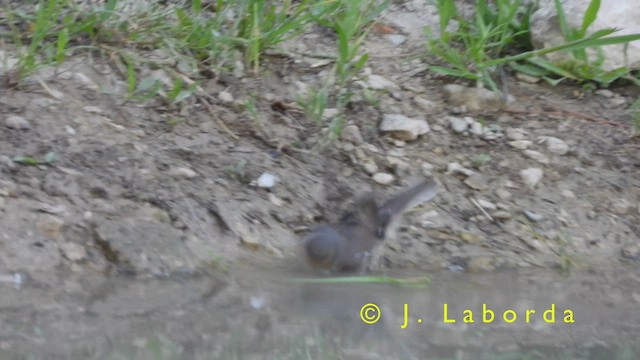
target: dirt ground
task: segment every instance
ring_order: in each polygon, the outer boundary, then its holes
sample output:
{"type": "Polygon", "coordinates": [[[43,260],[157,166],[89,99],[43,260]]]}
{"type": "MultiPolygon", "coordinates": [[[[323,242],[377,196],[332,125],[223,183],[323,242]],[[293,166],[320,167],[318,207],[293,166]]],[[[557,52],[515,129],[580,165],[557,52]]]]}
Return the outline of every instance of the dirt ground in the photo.
{"type": "MultiPolygon", "coordinates": [[[[287,56],[266,55],[261,75],[217,76],[200,85],[217,100],[210,109],[193,101],[173,109],[157,102],[125,102],[126,82],[109,62],[81,55],[56,68],[46,68],[31,76],[21,88],[5,87],[0,93],[0,274],[3,278],[0,302],[0,350],[17,357],[32,352],[74,357],[107,355],[114,344],[128,344],[139,350],[152,334],[162,334],[181,351],[198,346],[211,356],[181,352],[179,358],[224,358],[234,340],[234,324],[247,322],[249,331],[241,336],[246,358],[256,350],[286,341],[299,323],[287,306],[327,321],[319,325],[321,334],[351,330],[344,321],[356,322],[357,314],[339,314],[367,293],[398,306],[400,295],[440,303],[452,296],[470,299],[469,307],[492,301],[508,308],[520,300],[575,303],[587,310],[590,325],[536,332],[521,328],[505,341],[492,341],[509,329],[460,329],[428,340],[430,354],[444,358],[468,358],[477,347],[502,352],[571,343],[606,348],[615,339],[634,343],[638,333],[637,317],[640,250],[640,144],[631,136],[629,106],[640,94],[636,87],[619,87],[590,94],[577,85],[529,84],[509,75],[509,91],[514,100],[505,107],[488,104],[473,110],[470,99],[446,96],[445,86],[456,81],[426,72],[427,60],[411,56],[424,47],[420,30],[435,8],[416,2],[392,5],[381,19],[401,30],[394,36],[372,33],[363,45],[371,56],[366,72],[387,79],[386,89],[372,90],[373,76],[364,76],[361,83],[375,94],[376,102],[357,95],[347,113],[348,125],[357,125],[363,142],[340,141],[324,149],[313,148],[323,130],[295,110],[283,113],[277,104],[295,103],[297,94],[321,81],[331,63],[305,54],[332,54],[335,47],[331,33],[316,28],[286,45],[287,56]],[[360,291],[281,284],[283,277],[324,276],[308,269],[299,257],[301,236],[314,224],[334,220],[355,196],[370,190],[383,199],[425,173],[435,176],[442,190],[433,201],[406,215],[401,235],[383,248],[383,271],[396,274],[431,274],[436,280],[433,288],[419,295],[384,286],[360,291]],[[429,122],[430,132],[406,143],[395,141],[377,129],[384,114],[399,114],[429,122]],[[451,117],[468,117],[490,130],[491,137],[453,129],[451,117]],[[376,184],[363,165],[371,162],[396,178],[391,185],[376,184]],[[530,168],[541,168],[544,174],[535,187],[527,186],[520,171],[530,168]],[[17,155],[43,159],[53,151],[55,162],[33,166],[12,161],[17,155]],[[256,186],[254,181],[265,172],[275,175],[279,181],[270,190],[256,186]],[[563,140],[567,151],[551,149],[545,135],[563,140]],[[257,116],[251,115],[243,104],[249,99],[256,101],[257,116]],[[450,169],[453,162],[475,173],[469,176],[450,169]],[[593,309],[607,309],[599,319],[593,309]]],[[[339,343],[336,358],[376,358],[362,345],[379,336],[391,342],[384,357],[393,346],[408,358],[422,351],[417,333],[404,341],[381,330],[371,333],[358,327],[351,344],[339,343]]],[[[314,337],[301,340],[307,348],[322,349],[314,337]]],[[[336,338],[328,336],[326,346],[334,350],[336,338]]]]}

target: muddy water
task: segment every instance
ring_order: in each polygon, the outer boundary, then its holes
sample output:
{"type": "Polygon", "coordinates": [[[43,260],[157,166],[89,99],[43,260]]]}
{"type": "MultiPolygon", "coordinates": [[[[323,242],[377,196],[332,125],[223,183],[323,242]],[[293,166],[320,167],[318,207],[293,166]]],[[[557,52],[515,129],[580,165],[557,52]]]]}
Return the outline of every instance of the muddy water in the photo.
{"type": "MultiPolygon", "coordinates": [[[[438,359],[550,358],[577,359],[636,359],[640,353],[640,270],[636,267],[623,267],[614,272],[596,271],[568,275],[546,271],[510,271],[485,274],[439,273],[430,275],[431,283],[426,287],[412,288],[386,284],[311,284],[299,280],[318,277],[312,274],[273,273],[264,271],[233,271],[234,277],[214,275],[186,276],[149,280],[92,277],[66,274],[51,274],[48,281],[28,281],[21,286],[5,282],[0,283],[0,358],[69,359],[101,358],[132,359],[438,359]],[[364,323],[360,313],[365,304],[376,304],[362,314],[370,324],[364,323]]],[[[396,273],[395,277],[406,277],[412,274],[396,273]]]]}

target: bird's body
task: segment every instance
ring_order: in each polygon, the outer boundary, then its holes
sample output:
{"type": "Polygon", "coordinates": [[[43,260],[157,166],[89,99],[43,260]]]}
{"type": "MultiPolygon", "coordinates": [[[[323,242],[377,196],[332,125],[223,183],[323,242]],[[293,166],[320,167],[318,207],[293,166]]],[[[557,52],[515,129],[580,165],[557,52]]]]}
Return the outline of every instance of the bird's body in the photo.
{"type": "Polygon", "coordinates": [[[434,197],[437,192],[437,185],[433,179],[427,179],[421,183],[398,194],[379,206],[371,196],[363,197],[356,202],[354,211],[343,216],[341,220],[334,224],[322,225],[314,229],[306,238],[304,242],[304,249],[307,260],[313,267],[329,269],[334,272],[366,270],[371,260],[373,250],[394,232],[402,213],[434,197]]]}

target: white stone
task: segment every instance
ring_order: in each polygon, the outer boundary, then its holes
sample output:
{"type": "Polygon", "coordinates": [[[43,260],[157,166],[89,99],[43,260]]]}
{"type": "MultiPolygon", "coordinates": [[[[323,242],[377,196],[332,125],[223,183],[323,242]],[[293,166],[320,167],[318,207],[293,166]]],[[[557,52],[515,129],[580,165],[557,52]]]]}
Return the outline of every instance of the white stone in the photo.
{"type": "Polygon", "coordinates": [[[390,132],[394,138],[405,141],[411,141],[417,139],[418,136],[428,133],[430,130],[429,125],[426,120],[418,119],[412,119],[400,114],[384,114],[379,129],[383,132],[390,132]]]}
{"type": "Polygon", "coordinates": [[[508,128],[505,131],[506,138],[513,141],[523,140],[527,138],[527,133],[525,130],[518,128],[508,128]]]}
{"type": "Polygon", "coordinates": [[[197,176],[197,173],[193,170],[188,168],[182,167],[177,167],[170,170],[170,174],[174,177],[176,178],[180,178],[191,179],[197,176]]]}
{"type": "Polygon", "coordinates": [[[476,173],[472,170],[464,167],[458,163],[456,162],[452,162],[454,163],[449,163],[447,166],[447,174],[452,174],[456,173],[461,174],[466,176],[470,176],[476,173]]]}
{"type": "Polygon", "coordinates": [[[32,128],[31,124],[25,119],[23,117],[17,116],[10,116],[6,118],[5,123],[8,128],[20,130],[28,130],[32,128]]]}
{"type": "Polygon", "coordinates": [[[392,175],[387,173],[378,172],[380,173],[375,173],[372,177],[373,180],[377,183],[383,185],[388,185],[392,183],[395,179],[396,178],[392,175]]]}
{"type": "Polygon", "coordinates": [[[569,145],[561,139],[555,137],[547,136],[541,136],[536,140],[540,144],[546,144],[547,150],[552,153],[559,155],[564,155],[568,153],[569,149],[569,145]]]}
{"type": "Polygon", "coordinates": [[[272,188],[277,183],[278,179],[275,175],[266,172],[262,174],[261,174],[259,178],[257,179],[256,184],[258,187],[265,188],[272,188]]]}
{"type": "MultiPolygon", "coordinates": [[[[587,36],[605,28],[616,28],[621,30],[609,36],[618,36],[640,33],[640,7],[637,0],[621,0],[619,1],[602,1],[596,19],[587,30],[587,36]]],[[[533,45],[536,49],[552,47],[566,42],[559,29],[557,17],[557,11],[553,0],[541,0],[538,9],[531,18],[531,37],[533,45]]],[[[584,14],[592,0],[563,0],[562,5],[567,18],[568,25],[572,28],[579,29],[582,25],[584,14]]],[[[601,48],[605,59],[601,69],[609,71],[626,66],[624,44],[618,45],[609,45],[601,48]]],[[[640,41],[635,41],[628,44],[626,55],[631,69],[640,69],[640,41]]],[[[565,58],[564,52],[559,51],[546,55],[553,63],[565,58]]],[[[596,61],[596,50],[588,49],[590,61],[596,61]]]]}
{"type": "Polygon", "coordinates": [[[342,129],[341,134],[341,139],[357,145],[362,144],[363,140],[360,130],[357,125],[347,125],[342,129]]]}
{"type": "Polygon", "coordinates": [[[549,164],[549,158],[545,155],[537,151],[531,150],[524,150],[523,152],[525,156],[536,161],[537,161],[542,164],[549,164]]]}
{"type": "Polygon", "coordinates": [[[394,90],[399,88],[396,84],[382,76],[373,74],[368,76],[367,83],[367,88],[375,90],[394,90]]]}
{"type": "Polygon", "coordinates": [[[520,174],[524,182],[529,188],[534,189],[539,182],[540,182],[542,178],[544,173],[542,169],[538,168],[528,168],[520,171],[520,174]]]}
{"type": "Polygon", "coordinates": [[[508,142],[509,145],[517,149],[521,150],[525,150],[529,148],[532,144],[532,141],[528,140],[515,140],[517,141],[512,141],[508,142]]]}
{"type": "Polygon", "coordinates": [[[465,120],[458,117],[454,117],[450,116],[448,119],[449,125],[452,130],[457,133],[461,133],[467,130],[468,126],[468,124],[465,120]]]}

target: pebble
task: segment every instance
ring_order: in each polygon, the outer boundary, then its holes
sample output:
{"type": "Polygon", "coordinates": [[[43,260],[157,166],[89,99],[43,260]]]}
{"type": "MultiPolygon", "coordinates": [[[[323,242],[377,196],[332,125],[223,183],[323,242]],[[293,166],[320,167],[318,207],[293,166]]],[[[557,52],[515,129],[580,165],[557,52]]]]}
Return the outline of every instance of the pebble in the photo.
{"type": "Polygon", "coordinates": [[[96,106],[84,106],[83,109],[85,112],[99,114],[103,113],[103,110],[100,108],[96,106]]]}
{"type": "Polygon", "coordinates": [[[527,135],[526,131],[520,128],[507,128],[505,131],[505,136],[510,140],[515,141],[522,140],[526,139],[527,135]]]}
{"type": "Polygon", "coordinates": [[[379,169],[377,165],[374,161],[370,160],[368,161],[363,163],[362,165],[364,170],[367,174],[372,175],[378,172],[379,169]]]}
{"type": "Polygon", "coordinates": [[[595,94],[606,98],[610,98],[614,97],[615,94],[611,91],[607,89],[601,89],[596,91],[595,90],[595,94]]]}
{"type": "Polygon", "coordinates": [[[567,198],[574,198],[576,197],[574,193],[570,190],[563,190],[561,195],[567,198]]]}
{"type": "Polygon", "coordinates": [[[477,190],[483,190],[487,189],[488,186],[486,178],[480,174],[474,174],[465,179],[464,183],[471,188],[477,190]]]}
{"type": "Polygon", "coordinates": [[[397,34],[388,34],[385,36],[387,40],[388,40],[393,44],[397,46],[398,45],[400,45],[405,42],[407,38],[405,35],[397,34]]]}
{"type": "Polygon", "coordinates": [[[87,258],[87,254],[86,250],[82,245],[71,242],[65,242],[60,245],[60,249],[64,257],[65,257],[69,260],[74,262],[78,262],[83,260],[87,258]]]}
{"type": "Polygon", "coordinates": [[[517,149],[521,150],[525,150],[529,148],[533,143],[532,141],[528,140],[514,140],[516,141],[512,141],[508,142],[509,145],[517,149]]]}
{"type": "Polygon", "coordinates": [[[357,145],[362,144],[363,140],[359,127],[355,125],[345,125],[341,132],[341,139],[357,145]]]}
{"type": "Polygon", "coordinates": [[[480,136],[484,134],[486,130],[485,129],[483,125],[479,122],[473,122],[471,125],[471,133],[477,136],[480,136]]]}
{"type": "Polygon", "coordinates": [[[276,206],[280,207],[284,205],[284,201],[276,196],[275,194],[270,192],[268,195],[268,198],[272,204],[273,203],[276,206]]]}
{"type": "Polygon", "coordinates": [[[411,141],[416,139],[421,135],[428,133],[430,130],[428,122],[422,119],[412,119],[400,114],[384,114],[383,119],[379,127],[380,131],[385,132],[390,132],[394,138],[405,141],[411,141]]]}
{"type": "Polygon", "coordinates": [[[537,161],[542,164],[549,164],[549,158],[545,155],[537,151],[531,150],[524,150],[523,152],[525,156],[536,161],[537,161]]]}
{"type": "Polygon", "coordinates": [[[384,185],[388,185],[392,183],[395,179],[396,178],[392,175],[387,173],[377,172],[379,173],[375,173],[372,177],[373,181],[379,184],[384,185]]]}
{"type": "Polygon", "coordinates": [[[497,209],[497,205],[487,200],[481,199],[477,199],[478,204],[484,209],[487,210],[492,211],[497,209]]]}
{"type": "Polygon", "coordinates": [[[504,189],[497,189],[495,192],[498,197],[502,200],[506,200],[510,198],[512,195],[510,192],[504,189]]]}
{"type": "Polygon", "coordinates": [[[552,153],[559,155],[566,155],[569,151],[569,145],[561,139],[555,137],[545,136],[541,136],[536,140],[540,144],[546,144],[547,150],[552,153]]]}
{"type": "Polygon", "coordinates": [[[458,163],[456,162],[452,162],[454,163],[449,163],[447,166],[447,174],[452,174],[456,173],[457,174],[461,174],[466,176],[470,176],[476,173],[472,170],[464,167],[458,163]]]}
{"type": "Polygon", "coordinates": [[[413,102],[422,110],[426,112],[430,112],[436,109],[437,107],[436,103],[421,96],[417,96],[413,98],[413,102]]]}
{"type": "Polygon", "coordinates": [[[611,204],[611,212],[617,215],[623,215],[628,213],[631,208],[632,205],[628,200],[624,199],[620,199],[613,201],[611,204]]]}
{"type": "Polygon", "coordinates": [[[259,187],[264,188],[270,188],[274,187],[278,180],[278,178],[274,175],[267,172],[265,172],[260,175],[256,181],[256,185],[259,187]]]}
{"type": "Polygon", "coordinates": [[[170,175],[174,177],[174,178],[178,178],[191,179],[197,176],[197,173],[193,170],[189,168],[183,167],[175,167],[170,170],[170,175]]]}
{"type": "Polygon", "coordinates": [[[487,89],[466,87],[455,84],[448,84],[443,87],[444,97],[446,102],[455,107],[465,106],[467,110],[472,112],[495,111],[503,109],[505,105],[502,94],[498,92],[494,92],[487,89]]]}
{"type": "Polygon", "coordinates": [[[0,166],[6,167],[7,169],[12,170],[16,168],[16,164],[15,163],[12,159],[7,156],[3,155],[0,155],[0,166]]]}
{"type": "Polygon", "coordinates": [[[367,83],[366,83],[368,88],[373,90],[398,89],[398,86],[393,82],[389,80],[382,76],[373,74],[368,76],[367,83]]]}
{"type": "Polygon", "coordinates": [[[234,100],[234,99],[233,95],[229,92],[225,90],[225,91],[220,92],[218,95],[218,99],[224,104],[229,104],[233,102],[234,100]]]}
{"type": "Polygon", "coordinates": [[[17,116],[9,116],[5,121],[5,123],[8,128],[22,130],[28,130],[32,128],[31,124],[25,119],[23,117],[17,116]]]}
{"type": "Polygon", "coordinates": [[[491,215],[493,218],[503,220],[507,220],[511,218],[512,216],[513,215],[509,212],[504,210],[500,210],[493,212],[491,215]]]}
{"type": "Polygon", "coordinates": [[[520,174],[524,182],[529,188],[534,189],[541,180],[543,176],[544,172],[541,168],[528,168],[520,171],[520,174]]]}
{"type": "Polygon", "coordinates": [[[533,222],[537,222],[541,221],[544,217],[541,215],[528,210],[523,210],[524,215],[531,221],[533,222]]]}
{"type": "Polygon", "coordinates": [[[526,83],[534,84],[540,81],[540,78],[535,76],[533,76],[526,74],[518,72],[517,71],[515,75],[518,80],[519,80],[526,83]]]}
{"type": "Polygon", "coordinates": [[[640,245],[633,243],[635,244],[628,245],[622,248],[621,251],[621,255],[622,257],[627,259],[636,261],[640,261],[640,245]]]}
{"type": "Polygon", "coordinates": [[[465,120],[458,117],[454,117],[450,116],[448,119],[449,125],[452,130],[456,133],[462,133],[467,130],[469,124],[465,120]]]}

